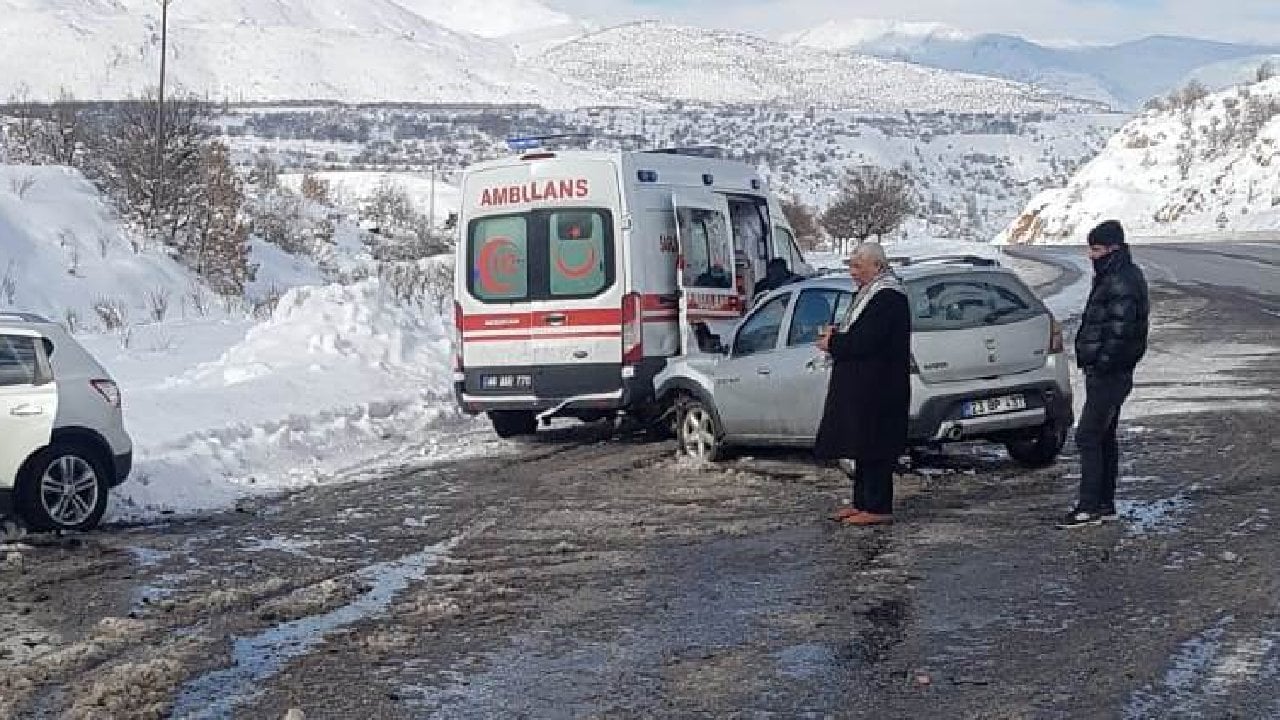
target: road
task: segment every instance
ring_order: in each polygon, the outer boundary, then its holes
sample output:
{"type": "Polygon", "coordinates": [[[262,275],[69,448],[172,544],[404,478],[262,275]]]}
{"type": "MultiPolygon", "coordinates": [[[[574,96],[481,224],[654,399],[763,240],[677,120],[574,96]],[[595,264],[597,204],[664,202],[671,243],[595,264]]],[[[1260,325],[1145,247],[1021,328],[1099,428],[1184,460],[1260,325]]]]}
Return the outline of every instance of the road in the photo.
{"type": "MultiPolygon", "coordinates": [[[[1153,281],[1155,330],[1123,430],[1122,522],[1068,533],[1051,526],[1071,502],[1079,464],[1070,450],[1055,467],[1030,473],[1011,466],[996,447],[958,446],[898,478],[899,523],[888,529],[846,530],[824,518],[849,491],[841,477],[790,454],[754,453],[711,468],[684,466],[667,443],[617,435],[601,426],[557,430],[476,460],[400,470],[367,482],[324,487],[244,505],[238,512],[152,525],[113,527],[80,538],[32,537],[6,547],[0,583],[0,718],[278,718],[297,707],[309,718],[990,717],[1280,717],[1280,492],[1275,468],[1280,452],[1273,428],[1280,372],[1276,317],[1277,245],[1142,247],[1137,253],[1153,281]]],[[[1076,268],[1079,249],[1034,251],[1076,268]]]]}

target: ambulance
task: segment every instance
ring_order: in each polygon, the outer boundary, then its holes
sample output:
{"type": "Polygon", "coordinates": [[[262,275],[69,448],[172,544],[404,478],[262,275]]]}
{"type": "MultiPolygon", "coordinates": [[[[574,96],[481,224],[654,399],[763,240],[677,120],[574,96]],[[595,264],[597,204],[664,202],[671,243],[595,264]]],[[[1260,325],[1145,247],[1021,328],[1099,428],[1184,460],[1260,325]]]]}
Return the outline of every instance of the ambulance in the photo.
{"type": "Polygon", "coordinates": [[[745,311],[770,259],[781,258],[796,275],[811,274],[781,208],[756,170],[744,163],[722,159],[702,148],[643,151],[555,151],[540,148],[470,167],[463,178],[455,282],[455,389],[460,408],[471,414],[487,413],[500,437],[526,435],[556,416],[590,421],[622,413],[660,417],[652,379],[673,356],[714,349],[745,311]]]}

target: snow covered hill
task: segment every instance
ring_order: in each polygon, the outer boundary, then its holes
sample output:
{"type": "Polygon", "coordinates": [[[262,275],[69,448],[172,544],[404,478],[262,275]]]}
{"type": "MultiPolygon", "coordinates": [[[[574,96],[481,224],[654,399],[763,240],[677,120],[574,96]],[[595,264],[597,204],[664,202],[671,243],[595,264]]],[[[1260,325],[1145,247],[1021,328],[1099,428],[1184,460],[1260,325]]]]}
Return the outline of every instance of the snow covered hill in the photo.
{"type": "Polygon", "coordinates": [[[135,246],[137,241],[119,227],[110,208],[96,190],[78,171],[63,167],[0,166],[0,307],[31,311],[62,322],[74,316],[75,322],[86,327],[98,324],[92,307],[102,303],[117,305],[135,320],[147,316],[149,296],[168,295],[175,314],[184,298],[201,287],[191,274],[161,252],[135,246]]]}
{"type": "Polygon", "coordinates": [[[748,104],[771,103],[813,105],[877,111],[918,110],[1025,111],[1082,106],[1025,85],[990,78],[946,72],[905,63],[776,43],[743,33],[702,29],[651,22],[639,22],[612,28],[561,44],[546,53],[544,63],[566,77],[592,86],[614,88],[620,92],[657,101],[679,101],[702,104],[748,104]]]}
{"type": "Polygon", "coordinates": [[[1188,75],[1205,66],[1228,61],[1244,61],[1269,53],[1280,52],[1280,48],[1233,44],[1186,38],[1157,36],[1111,46],[1087,47],[1055,47],[1039,44],[1017,36],[994,34],[967,35],[936,23],[888,23],[877,21],[854,20],[829,22],[812,29],[787,36],[784,41],[827,50],[839,50],[913,62],[932,67],[999,77],[1037,85],[1051,91],[1096,100],[1120,108],[1135,108],[1152,96],[1164,94],[1183,83],[1188,75]]]}
{"type": "Polygon", "coordinates": [[[1046,191],[1035,198],[999,239],[1012,243],[1077,243],[1096,222],[1111,218],[1120,219],[1134,236],[1163,237],[1280,229],[1280,77],[1262,83],[1240,86],[1208,97],[1189,107],[1147,112],[1120,129],[1101,154],[1082,169],[1065,188],[1046,191]]]}
{"type": "MultiPolygon", "coordinates": [[[[420,1],[274,0],[186,0],[172,4],[170,15],[170,72],[175,85],[200,95],[232,100],[336,99],[351,102],[393,100],[431,102],[539,102],[552,106],[588,104],[612,99],[612,95],[567,84],[549,72],[524,65],[510,43],[453,30],[416,12],[433,5],[420,1]]],[[[110,99],[136,95],[156,83],[159,49],[159,4],[145,0],[105,0],[77,4],[62,0],[0,0],[0,97],[7,97],[25,87],[35,97],[54,98],[62,87],[82,99],[110,99]]],[[[459,1],[435,9],[443,21],[468,28],[477,18],[459,1]]],[[[495,21],[519,16],[537,4],[523,0],[504,0],[512,5],[507,10],[486,4],[495,21]]],[[[542,20],[559,23],[561,17],[547,10],[542,20]]]]}

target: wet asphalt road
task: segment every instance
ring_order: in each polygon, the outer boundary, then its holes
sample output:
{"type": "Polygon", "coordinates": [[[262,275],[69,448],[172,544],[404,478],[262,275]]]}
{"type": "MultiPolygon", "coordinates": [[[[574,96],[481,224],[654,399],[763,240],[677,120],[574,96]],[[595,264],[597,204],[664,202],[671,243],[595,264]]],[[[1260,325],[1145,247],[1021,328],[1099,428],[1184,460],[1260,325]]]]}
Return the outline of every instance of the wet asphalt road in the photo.
{"type": "Polygon", "coordinates": [[[1280,717],[1280,487],[1275,467],[1280,451],[1273,425],[1280,386],[1277,245],[1146,248],[1137,253],[1153,281],[1157,328],[1123,430],[1122,521],[1105,527],[1067,532],[1051,527],[1071,501],[1079,470],[1072,447],[1054,468],[1029,473],[1011,466],[997,447],[954,447],[898,479],[899,524],[868,532],[839,528],[823,518],[849,493],[841,477],[787,453],[752,453],[710,469],[675,462],[671,445],[596,427],[561,429],[516,446],[476,431],[473,440],[492,446],[486,457],[435,467],[406,466],[374,481],[321,488],[245,505],[240,512],[149,526],[111,528],[80,538],[32,537],[6,547],[0,575],[0,717],[280,717],[292,707],[312,718],[838,717],[869,718],[1280,717]]]}

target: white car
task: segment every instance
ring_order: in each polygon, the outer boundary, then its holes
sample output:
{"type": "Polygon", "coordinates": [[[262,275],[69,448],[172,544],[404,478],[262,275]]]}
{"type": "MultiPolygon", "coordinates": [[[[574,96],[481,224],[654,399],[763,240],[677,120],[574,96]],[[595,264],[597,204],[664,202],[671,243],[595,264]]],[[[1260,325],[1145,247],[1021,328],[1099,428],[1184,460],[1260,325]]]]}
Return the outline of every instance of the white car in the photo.
{"type": "Polygon", "coordinates": [[[123,426],[120,391],[105,369],[59,325],[34,314],[0,312],[0,514],[18,517],[31,530],[89,531],[99,523],[106,509],[109,489],[125,481],[132,467],[132,441],[123,426]]]}
{"type": "MultiPolygon", "coordinates": [[[[1057,457],[1073,424],[1072,391],[1060,324],[1015,273],[988,259],[967,257],[903,261],[897,271],[907,288],[913,320],[909,443],[917,447],[956,441],[986,440],[1005,444],[1012,459],[1031,468],[1051,464],[1057,457]]],[[[775,445],[812,446],[820,424],[830,372],[827,356],[814,347],[820,327],[838,322],[854,298],[853,280],[842,274],[808,279],[781,287],[763,296],[737,327],[722,352],[694,353],[671,363],[658,377],[660,398],[675,407],[681,453],[704,460],[718,460],[727,446],[775,445]]]]}

